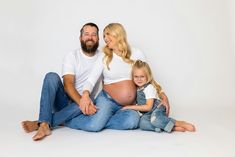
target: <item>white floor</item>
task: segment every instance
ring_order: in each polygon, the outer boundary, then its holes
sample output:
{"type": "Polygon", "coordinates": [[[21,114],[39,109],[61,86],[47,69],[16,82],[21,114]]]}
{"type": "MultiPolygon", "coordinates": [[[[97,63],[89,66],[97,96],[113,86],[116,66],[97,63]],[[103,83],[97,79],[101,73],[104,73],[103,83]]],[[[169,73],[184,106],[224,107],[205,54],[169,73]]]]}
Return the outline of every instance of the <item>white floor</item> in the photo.
{"type": "Polygon", "coordinates": [[[235,108],[223,107],[206,108],[201,105],[198,107],[177,107],[178,110],[172,111],[172,117],[186,120],[195,124],[197,128],[197,132],[193,133],[181,133],[175,132],[170,134],[166,133],[159,133],[136,130],[127,131],[107,130],[97,133],[93,133],[70,129],[65,127],[54,130],[52,135],[39,142],[35,142],[30,138],[35,134],[33,133],[26,134],[21,128],[20,123],[21,120],[36,118],[36,109],[28,108],[20,108],[16,106],[9,106],[1,109],[0,121],[2,125],[0,131],[0,157],[27,157],[31,156],[36,157],[40,156],[69,157],[77,156],[78,157],[123,157],[127,156],[136,157],[159,157],[157,156],[171,157],[235,157],[235,108]]]}

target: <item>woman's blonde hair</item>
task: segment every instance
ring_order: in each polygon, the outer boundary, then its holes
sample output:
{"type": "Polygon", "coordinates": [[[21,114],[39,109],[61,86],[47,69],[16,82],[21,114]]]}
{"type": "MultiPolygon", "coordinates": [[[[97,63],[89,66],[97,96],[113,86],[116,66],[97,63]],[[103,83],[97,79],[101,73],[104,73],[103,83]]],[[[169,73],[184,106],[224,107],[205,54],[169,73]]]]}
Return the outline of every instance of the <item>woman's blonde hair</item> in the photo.
{"type": "MultiPolygon", "coordinates": [[[[131,50],[129,45],[127,41],[127,37],[126,32],[124,28],[121,24],[117,23],[110,23],[105,27],[103,31],[104,35],[107,33],[108,34],[115,38],[117,41],[117,45],[116,45],[118,49],[121,53],[121,56],[122,58],[126,63],[133,64],[134,61],[130,59],[131,55],[131,50]]],[[[109,69],[109,65],[112,59],[113,55],[113,50],[111,49],[106,45],[103,49],[104,55],[105,53],[104,61],[108,69],[109,69]]]]}
{"type": "Polygon", "coordinates": [[[134,70],[137,69],[143,69],[146,75],[147,79],[147,83],[148,83],[152,84],[157,91],[157,92],[160,97],[160,93],[162,92],[162,89],[158,82],[154,80],[152,73],[152,72],[149,65],[145,62],[140,60],[136,60],[134,64],[133,63],[132,72],[132,79],[133,81],[134,70]]]}

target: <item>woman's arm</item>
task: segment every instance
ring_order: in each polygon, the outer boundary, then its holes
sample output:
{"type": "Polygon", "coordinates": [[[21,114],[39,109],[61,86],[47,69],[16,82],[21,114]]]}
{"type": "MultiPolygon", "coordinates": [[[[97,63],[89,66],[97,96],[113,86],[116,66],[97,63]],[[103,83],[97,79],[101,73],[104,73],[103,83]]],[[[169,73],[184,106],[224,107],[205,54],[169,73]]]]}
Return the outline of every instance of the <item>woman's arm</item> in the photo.
{"type": "Polygon", "coordinates": [[[82,96],[80,100],[80,105],[83,106],[91,106],[91,110],[87,107],[84,108],[85,113],[89,113],[93,111],[97,112],[96,111],[96,107],[94,111],[94,105],[91,99],[90,100],[90,95],[96,83],[100,77],[102,73],[103,69],[103,55],[99,55],[94,65],[94,67],[91,71],[86,82],[83,87],[83,92],[82,96]]]}
{"type": "Polygon", "coordinates": [[[160,95],[160,97],[162,101],[161,102],[158,106],[158,109],[161,105],[165,106],[166,110],[166,115],[169,116],[170,111],[170,107],[169,103],[168,98],[164,92],[161,92],[160,95]]]}
{"type": "Polygon", "coordinates": [[[100,55],[99,55],[93,67],[94,67],[91,71],[86,82],[83,87],[83,91],[89,91],[89,93],[91,93],[95,85],[102,74],[103,68],[103,54],[102,54],[100,55]]]}

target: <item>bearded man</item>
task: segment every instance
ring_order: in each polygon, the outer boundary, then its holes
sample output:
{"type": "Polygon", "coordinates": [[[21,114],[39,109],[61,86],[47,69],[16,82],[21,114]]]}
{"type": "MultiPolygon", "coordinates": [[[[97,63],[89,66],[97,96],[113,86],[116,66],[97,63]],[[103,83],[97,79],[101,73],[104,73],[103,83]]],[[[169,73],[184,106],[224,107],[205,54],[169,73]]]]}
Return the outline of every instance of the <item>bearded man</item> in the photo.
{"type": "MultiPolygon", "coordinates": [[[[67,54],[64,59],[62,66],[62,72],[63,84],[60,77],[60,76],[54,72],[50,72],[46,74],[43,82],[41,94],[39,116],[38,120],[34,121],[23,121],[21,124],[24,130],[28,133],[33,131],[37,131],[33,138],[34,141],[40,140],[47,136],[51,134],[52,129],[56,127],[65,123],[75,117],[81,114],[92,115],[96,113],[97,109],[92,103],[87,106],[80,105],[81,98],[83,86],[84,85],[93,66],[96,60],[101,53],[97,49],[99,45],[99,29],[97,25],[93,23],[87,23],[80,29],[80,38],[81,48],[67,54]]],[[[94,89],[92,95],[94,99],[94,97],[98,91],[100,80],[96,85],[95,90],[94,89]]]]}

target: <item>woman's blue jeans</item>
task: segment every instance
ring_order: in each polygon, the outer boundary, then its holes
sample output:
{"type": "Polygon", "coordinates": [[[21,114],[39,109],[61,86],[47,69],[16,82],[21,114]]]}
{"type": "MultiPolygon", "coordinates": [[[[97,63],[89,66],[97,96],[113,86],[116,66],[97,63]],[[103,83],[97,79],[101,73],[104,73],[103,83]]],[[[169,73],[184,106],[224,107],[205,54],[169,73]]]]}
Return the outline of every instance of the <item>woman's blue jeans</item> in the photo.
{"type": "Polygon", "coordinates": [[[104,91],[102,90],[98,95],[95,100],[95,103],[98,109],[97,113],[93,115],[89,116],[84,115],[82,114],[74,118],[67,122],[66,123],[65,125],[71,128],[84,130],[87,131],[97,132],[100,131],[105,128],[110,129],[116,129],[120,130],[135,129],[138,127],[139,119],[139,115],[136,111],[132,110],[121,110],[122,106],[120,105],[114,100],[104,91]]]}

